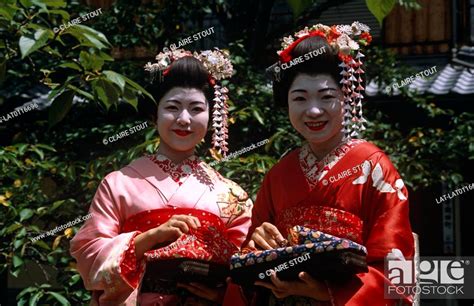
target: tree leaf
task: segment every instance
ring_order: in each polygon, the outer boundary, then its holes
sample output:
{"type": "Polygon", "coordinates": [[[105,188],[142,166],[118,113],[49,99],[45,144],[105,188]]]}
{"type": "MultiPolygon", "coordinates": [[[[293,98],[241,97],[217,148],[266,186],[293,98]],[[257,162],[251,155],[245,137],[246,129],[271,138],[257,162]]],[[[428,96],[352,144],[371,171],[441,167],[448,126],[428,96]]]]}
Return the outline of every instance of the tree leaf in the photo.
{"type": "Polygon", "coordinates": [[[51,7],[58,8],[62,8],[66,7],[67,4],[66,1],[62,0],[42,0],[40,1],[46,5],[46,6],[51,7]]]}
{"type": "MultiPolygon", "coordinates": [[[[92,35],[88,33],[83,33],[83,35],[90,43],[89,47],[90,46],[95,47],[100,50],[103,49],[107,48],[101,41],[92,35]]],[[[83,45],[88,45],[84,43],[83,43],[83,45]]]]}
{"type": "Polygon", "coordinates": [[[49,110],[48,118],[49,122],[49,128],[55,125],[62,120],[63,120],[66,115],[72,107],[72,103],[74,96],[74,92],[71,90],[65,90],[55,98],[49,110]]]}
{"type": "Polygon", "coordinates": [[[67,299],[62,295],[58,293],[49,291],[47,291],[46,294],[48,294],[52,296],[62,305],[70,306],[71,305],[67,299]]]}
{"type": "Polygon", "coordinates": [[[12,259],[13,265],[13,267],[17,268],[17,267],[21,266],[24,262],[19,256],[15,255],[14,254],[12,259]]]}
{"type": "Polygon", "coordinates": [[[30,218],[33,216],[34,212],[33,210],[28,208],[25,208],[21,210],[19,216],[20,214],[20,222],[21,222],[30,218]]]}
{"type": "Polygon", "coordinates": [[[21,227],[23,226],[21,224],[16,222],[16,223],[11,224],[7,229],[6,232],[6,234],[9,234],[21,227]]]}
{"type": "Polygon", "coordinates": [[[112,57],[108,54],[103,51],[99,51],[99,56],[105,60],[103,61],[114,61],[114,58],[112,57]]]}
{"type": "Polygon", "coordinates": [[[10,274],[17,278],[19,274],[21,271],[21,269],[12,269],[11,271],[10,269],[10,274]]]}
{"type": "Polygon", "coordinates": [[[42,240],[38,240],[34,242],[33,245],[36,245],[46,250],[50,251],[51,249],[48,244],[47,244],[43,241],[42,240]]]}
{"type": "Polygon", "coordinates": [[[38,29],[33,36],[22,36],[19,41],[19,45],[22,56],[21,58],[23,59],[27,56],[45,45],[48,39],[48,35],[49,31],[45,29],[38,29]]]}
{"type": "Polygon", "coordinates": [[[23,144],[18,144],[18,154],[22,156],[26,151],[27,147],[28,149],[28,144],[25,144],[21,143],[23,144]]]}
{"type": "Polygon", "coordinates": [[[154,102],[156,103],[156,102],[153,96],[145,90],[145,89],[135,82],[124,76],[122,77],[125,79],[126,83],[130,85],[130,86],[138,91],[139,91],[140,94],[144,94],[148,97],[154,102]]]}
{"type": "Polygon", "coordinates": [[[76,63],[74,62],[66,62],[61,64],[57,67],[68,68],[73,69],[78,71],[82,71],[81,67],[76,63]]]}
{"type": "Polygon", "coordinates": [[[74,76],[69,76],[67,80],[66,80],[63,85],[57,86],[51,90],[48,96],[48,99],[52,100],[56,98],[60,93],[62,93],[66,86],[69,82],[70,80],[74,78],[74,76]]]}
{"type": "Polygon", "coordinates": [[[25,239],[15,239],[13,245],[14,249],[17,249],[23,245],[25,241],[23,240],[25,239]]]}
{"type": "Polygon", "coordinates": [[[118,85],[122,92],[124,91],[125,85],[126,83],[124,77],[120,74],[110,70],[104,70],[103,73],[110,81],[118,85]]]}
{"type": "Polygon", "coordinates": [[[77,274],[73,275],[70,279],[68,283],[70,285],[68,286],[73,286],[75,284],[81,279],[79,274],[77,274]]]}
{"type": "Polygon", "coordinates": [[[19,299],[17,296],[17,306],[22,306],[26,305],[27,300],[22,298],[19,299]]]}
{"type": "Polygon", "coordinates": [[[30,298],[29,302],[29,306],[37,306],[40,299],[44,294],[42,291],[40,291],[38,292],[30,298]]]}
{"type": "Polygon", "coordinates": [[[73,85],[70,84],[66,87],[73,90],[79,94],[83,96],[89,100],[92,101],[94,101],[94,96],[91,94],[85,91],[84,91],[73,85]]]}
{"type": "Polygon", "coordinates": [[[7,20],[11,21],[17,10],[19,10],[16,6],[10,5],[5,5],[1,7],[0,8],[0,16],[4,16],[7,20]]]}
{"type": "Polygon", "coordinates": [[[78,24],[73,27],[83,31],[83,33],[87,33],[95,37],[101,41],[109,46],[111,46],[111,45],[104,34],[92,28],[81,24],[78,24]]]}
{"type": "Polygon", "coordinates": [[[30,0],[20,0],[19,2],[23,5],[21,6],[28,7],[29,7],[33,5],[33,2],[30,0]]]}
{"type": "Polygon", "coordinates": [[[17,299],[20,298],[26,294],[29,293],[33,292],[37,290],[37,288],[33,287],[28,287],[24,289],[18,294],[17,299]]]}
{"type": "Polygon", "coordinates": [[[98,99],[103,103],[107,110],[109,109],[111,105],[116,104],[118,101],[118,92],[113,85],[113,84],[106,80],[102,79],[99,79],[92,82],[91,83],[93,87],[94,92],[98,99]]]}
{"type": "Polygon", "coordinates": [[[35,146],[32,146],[31,150],[39,155],[40,159],[43,160],[44,158],[44,152],[40,150],[35,146]]]}
{"type": "Polygon", "coordinates": [[[394,6],[396,2],[396,0],[366,0],[366,2],[367,6],[370,11],[376,18],[381,26],[382,26],[383,19],[390,13],[394,6]]]}
{"type": "Polygon", "coordinates": [[[257,110],[254,109],[252,112],[254,117],[255,117],[260,124],[264,125],[264,121],[260,114],[257,110]]]}
{"type": "Polygon", "coordinates": [[[43,12],[48,12],[47,6],[46,5],[43,0],[30,0],[32,4],[33,4],[41,8],[43,12]]]}
{"type": "Polygon", "coordinates": [[[35,146],[40,148],[54,152],[57,152],[56,149],[48,145],[44,144],[36,144],[35,146]]]}
{"type": "Polygon", "coordinates": [[[104,63],[104,60],[101,58],[88,53],[84,51],[81,51],[79,56],[79,60],[83,67],[88,70],[101,70],[104,63]]]}
{"type": "Polygon", "coordinates": [[[69,13],[64,10],[52,9],[54,10],[49,10],[50,15],[51,14],[55,14],[60,15],[63,19],[64,20],[69,20],[70,18],[70,17],[69,13]]]}
{"type": "Polygon", "coordinates": [[[52,212],[53,211],[62,205],[67,201],[63,200],[57,200],[59,201],[55,201],[52,206],[50,211],[52,212]]]}
{"type": "Polygon", "coordinates": [[[135,108],[135,110],[137,110],[138,100],[137,96],[133,94],[133,93],[129,88],[125,88],[123,96],[124,100],[135,108]]]}

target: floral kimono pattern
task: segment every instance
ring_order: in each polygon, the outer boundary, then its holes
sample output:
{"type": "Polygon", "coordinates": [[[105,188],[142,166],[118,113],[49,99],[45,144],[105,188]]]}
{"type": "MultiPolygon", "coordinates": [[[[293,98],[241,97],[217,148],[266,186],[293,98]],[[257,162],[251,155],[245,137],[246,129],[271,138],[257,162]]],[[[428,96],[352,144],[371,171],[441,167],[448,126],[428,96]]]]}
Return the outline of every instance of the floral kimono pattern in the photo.
{"type": "MultiPolygon", "coordinates": [[[[344,284],[328,283],[332,305],[392,305],[397,301],[384,299],[383,287],[389,281],[384,276],[383,266],[384,258],[393,249],[399,249],[407,259],[412,257],[414,252],[412,233],[409,220],[408,193],[401,178],[387,156],[376,146],[363,140],[348,140],[340,145],[319,162],[307,144],[291,152],[270,170],[264,180],[253,209],[252,222],[249,234],[264,222],[275,224],[284,237],[293,226],[300,225],[324,232],[338,237],[350,239],[365,246],[368,250],[367,261],[369,268],[369,273],[360,273],[344,284]]],[[[302,297],[291,297],[278,301],[272,294],[269,303],[273,305],[324,305],[324,303],[302,297]]]]}
{"type": "Polygon", "coordinates": [[[179,297],[154,293],[139,294],[139,285],[145,269],[145,261],[138,262],[135,253],[134,238],[142,232],[157,226],[152,217],[153,212],[163,209],[194,209],[208,212],[219,217],[225,225],[226,236],[236,247],[240,247],[247,234],[250,223],[252,202],[244,191],[235,183],[223,177],[208,165],[194,156],[177,165],[163,155],[141,157],[127,166],[106,176],[101,183],[92,202],[90,209],[93,217],[87,221],[71,241],[71,254],[77,261],[77,267],[87,289],[92,291],[92,305],[136,305],[138,301],[143,305],[176,305],[184,303],[179,297]]]}

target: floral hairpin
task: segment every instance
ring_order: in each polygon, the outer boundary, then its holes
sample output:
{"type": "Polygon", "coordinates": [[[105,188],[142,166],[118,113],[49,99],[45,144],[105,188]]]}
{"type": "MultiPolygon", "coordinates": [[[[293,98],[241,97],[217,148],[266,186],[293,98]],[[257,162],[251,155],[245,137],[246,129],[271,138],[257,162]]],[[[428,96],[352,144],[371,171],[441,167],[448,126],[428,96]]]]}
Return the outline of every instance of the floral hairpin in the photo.
{"type": "Polygon", "coordinates": [[[158,73],[160,77],[161,82],[166,75],[172,63],[176,60],[186,56],[192,56],[199,60],[209,73],[209,83],[214,87],[214,106],[212,112],[212,125],[214,132],[212,138],[213,147],[221,154],[225,157],[228,150],[227,144],[228,134],[228,103],[227,88],[218,84],[221,80],[232,77],[233,71],[233,67],[227,51],[215,48],[212,50],[208,50],[200,52],[192,52],[182,49],[177,49],[159,53],[156,57],[156,63],[146,63],[145,70],[153,74],[158,73]]]}
{"type": "Polygon", "coordinates": [[[281,45],[283,50],[277,51],[281,62],[287,62],[291,60],[291,52],[301,41],[311,36],[319,36],[325,38],[331,47],[333,52],[337,54],[341,60],[347,63],[355,56],[361,45],[366,46],[372,41],[372,37],[369,32],[370,28],[366,25],[356,21],[349,25],[334,25],[330,27],[322,24],[317,24],[310,27],[305,27],[304,29],[297,32],[292,36],[284,37],[281,45]]]}

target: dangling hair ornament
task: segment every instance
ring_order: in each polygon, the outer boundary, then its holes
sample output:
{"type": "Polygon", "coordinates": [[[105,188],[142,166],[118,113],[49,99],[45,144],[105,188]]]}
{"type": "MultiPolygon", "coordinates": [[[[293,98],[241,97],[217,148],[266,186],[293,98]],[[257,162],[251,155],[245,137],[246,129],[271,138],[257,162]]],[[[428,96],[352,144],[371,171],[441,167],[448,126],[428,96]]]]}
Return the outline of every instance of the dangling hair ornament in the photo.
{"type": "Polygon", "coordinates": [[[156,57],[157,63],[146,63],[145,70],[151,72],[153,79],[158,72],[161,83],[166,75],[172,62],[180,58],[187,56],[192,56],[199,60],[209,73],[209,83],[214,87],[214,106],[212,112],[212,125],[213,129],[212,142],[214,149],[220,154],[225,157],[228,151],[228,102],[228,89],[220,84],[221,80],[231,77],[233,73],[233,67],[227,51],[214,48],[215,49],[192,53],[183,49],[177,49],[159,53],[156,57]]]}
{"type": "MultiPolygon", "coordinates": [[[[369,45],[372,40],[370,33],[370,28],[366,25],[356,21],[349,25],[334,25],[330,27],[322,24],[317,24],[310,27],[306,27],[292,36],[284,37],[282,43],[282,50],[278,51],[279,59],[278,66],[292,60],[292,51],[301,41],[309,37],[318,36],[325,38],[331,48],[332,54],[337,54],[341,62],[338,67],[341,67],[341,79],[342,89],[344,96],[344,102],[343,131],[345,139],[353,138],[357,138],[365,128],[364,124],[366,121],[363,116],[362,107],[362,102],[363,96],[361,92],[365,90],[362,85],[364,81],[362,76],[365,72],[362,68],[362,60],[365,56],[360,51],[360,45],[365,46],[369,45]]],[[[274,81],[279,81],[280,75],[278,75],[278,80],[275,76],[274,81]]]]}

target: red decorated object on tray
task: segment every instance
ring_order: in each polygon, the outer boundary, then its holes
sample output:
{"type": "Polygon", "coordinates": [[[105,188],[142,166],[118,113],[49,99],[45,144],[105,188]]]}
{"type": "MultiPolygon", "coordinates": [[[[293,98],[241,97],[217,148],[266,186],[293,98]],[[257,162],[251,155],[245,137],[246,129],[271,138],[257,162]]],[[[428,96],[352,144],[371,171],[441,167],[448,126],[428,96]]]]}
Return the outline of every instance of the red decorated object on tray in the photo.
{"type": "Polygon", "coordinates": [[[196,217],[200,220],[201,226],[196,230],[192,229],[174,242],[164,247],[146,252],[144,255],[148,262],[153,261],[183,258],[227,264],[230,256],[239,249],[229,240],[226,234],[226,227],[222,220],[217,216],[209,212],[197,209],[185,208],[170,208],[145,211],[134,216],[125,222],[123,230],[128,231],[139,230],[143,232],[167,222],[173,215],[188,215],[196,217]]]}
{"type": "Polygon", "coordinates": [[[284,210],[276,219],[276,226],[284,233],[288,233],[293,226],[299,225],[321,231],[328,234],[348,239],[360,244],[362,243],[363,221],[357,216],[346,211],[330,207],[312,205],[309,203],[303,203],[303,205],[290,207],[284,210]]]}
{"type": "Polygon", "coordinates": [[[188,215],[196,217],[200,220],[201,226],[195,230],[191,228],[188,233],[184,234],[175,241],[163,247],[148,251],[144,255],[146,262],[146,271],[142,279],[141,288],[142,293],[150,292],[164,294],[179,294],[176,284],[180,282],[198,282],[213,287],[225,285],[225,280],[229,273],[229,259],[238,249],[229,239],[226,226],[219,217],[209,212],[197,209],[187,208],[167,208],[145,211],[133,216],[126,221],[123,230],[128,231],[138,230],[143,232],[165,223],[174,215],[188,215]]]}

